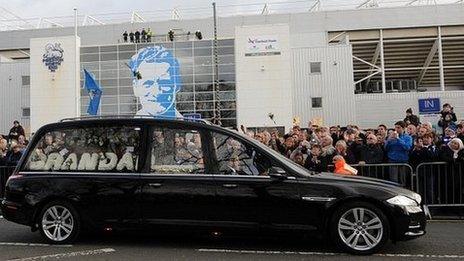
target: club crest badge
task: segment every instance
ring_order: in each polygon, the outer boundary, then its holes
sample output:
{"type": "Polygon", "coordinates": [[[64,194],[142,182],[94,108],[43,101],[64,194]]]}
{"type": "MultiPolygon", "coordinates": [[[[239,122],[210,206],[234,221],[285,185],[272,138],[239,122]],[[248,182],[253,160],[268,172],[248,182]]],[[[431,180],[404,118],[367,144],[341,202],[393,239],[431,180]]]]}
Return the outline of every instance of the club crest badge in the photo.
{"type": "Polygon", "coordinates": [[[60,43],[54,43],[56,44],[48,43],[45,47],[45,54],[44,52],[42,61],[48,68],[51,72],[56,72],[56,71],[63,61],[63,55],[64,51],[62,48],[60,43]]]}

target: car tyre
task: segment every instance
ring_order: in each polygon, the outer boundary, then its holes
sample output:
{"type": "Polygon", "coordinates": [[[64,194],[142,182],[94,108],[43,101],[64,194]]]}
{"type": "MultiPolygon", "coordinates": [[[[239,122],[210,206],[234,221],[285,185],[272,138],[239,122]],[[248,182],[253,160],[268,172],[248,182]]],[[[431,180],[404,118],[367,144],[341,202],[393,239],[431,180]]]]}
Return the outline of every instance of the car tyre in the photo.
{"type": "Polygon", "coordinates": [[[333,215],[330,221],[329,227],[331,239],[340,250],[353,254],[360,255],[369,255],[377,252],[385,245],[389,238],[390,234],[390,226],[387,218],[385,215],[379,208],[372,204],[367,202],[350,202],[336,210],[333,215]]]}
{"type": "Polygon", "coordinates": [[[66,244],[74,242],[79,235],[81,227],[80,218],[75,208],[69,203],[65,201],[54,201],[47,204],[43,207],[37,220],[39,230],[43,238],[48,242],[52,244],[66,244]]]}

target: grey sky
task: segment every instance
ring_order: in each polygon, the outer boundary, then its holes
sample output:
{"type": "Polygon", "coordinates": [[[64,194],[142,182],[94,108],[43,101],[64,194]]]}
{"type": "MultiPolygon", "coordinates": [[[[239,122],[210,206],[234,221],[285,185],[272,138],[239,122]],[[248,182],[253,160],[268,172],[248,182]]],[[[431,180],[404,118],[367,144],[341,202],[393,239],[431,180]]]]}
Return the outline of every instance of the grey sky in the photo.
{"type": "MultiPolygon", "coordinates": [[[[211,7],[211,0],[154,0],[139,0],[125,1],[103,0],[9,0],[0,0],[0,6],[6,7],[7,9],[24,18],[62,16],[68,16],[73,15],[73,7],[77,7],[80,13],[87,14],[115,13],[120,12],[142,11],[144,10],[149,11],[169,9],[177,7],[183,8],[202,7],[206,9],[211,7]]],[[[255,3],[259,3],[286,2],[284,0],[216,0],[218,5],[235,5],[255,3]]],[[[310,4],[311,0],[306,1],[310,4]]],[[[296,0],[290,0],[291,3],[296,0]]]]}

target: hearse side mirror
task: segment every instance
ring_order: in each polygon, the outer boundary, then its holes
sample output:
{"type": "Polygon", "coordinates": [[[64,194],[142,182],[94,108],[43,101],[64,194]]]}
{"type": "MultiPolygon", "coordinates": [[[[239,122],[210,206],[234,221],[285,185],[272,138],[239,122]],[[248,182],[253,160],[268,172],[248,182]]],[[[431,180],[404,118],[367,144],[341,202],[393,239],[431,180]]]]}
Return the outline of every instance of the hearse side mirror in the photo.
{"type": "Polygon", "coordinates": [[[279,167],[272,167],[269,172],[269,176],[274,179],[283,180],[287,178],[285,170],[279,167]]]}

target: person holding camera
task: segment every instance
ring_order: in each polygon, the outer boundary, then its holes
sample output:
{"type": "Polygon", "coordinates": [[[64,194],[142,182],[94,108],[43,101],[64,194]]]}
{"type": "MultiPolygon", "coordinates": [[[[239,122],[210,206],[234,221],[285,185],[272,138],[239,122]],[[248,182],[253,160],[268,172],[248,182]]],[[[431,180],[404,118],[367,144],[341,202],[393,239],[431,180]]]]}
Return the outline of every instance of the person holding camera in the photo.
{"type": "MultiPolygon", "coordinates": [[[[395,123],[395,130],[391,132],[385,144],[385,149],[389,163],[408,163],[409,157],[409,152],[413,146],[413,142],[411,137],[405,133],[405,129],[406,125],[403,121],[399,121],[395,123]]],[[[391,167],[390,170],[390,180],[398,183],[404,184],[404,170],[399,167],[391,167]]]]}
{"type": "Polygon", "coordinates": [[[438,121],[438,126],[442,127],[443,131],[444,134],[446,129],[447,128],[451,125],[455,125],[455,123],[457,120],[456,114],[454,112],[453,108],[449,103],[445,103],[441,112],[440,111],[441,116],[439,122],[438,121]]]}

